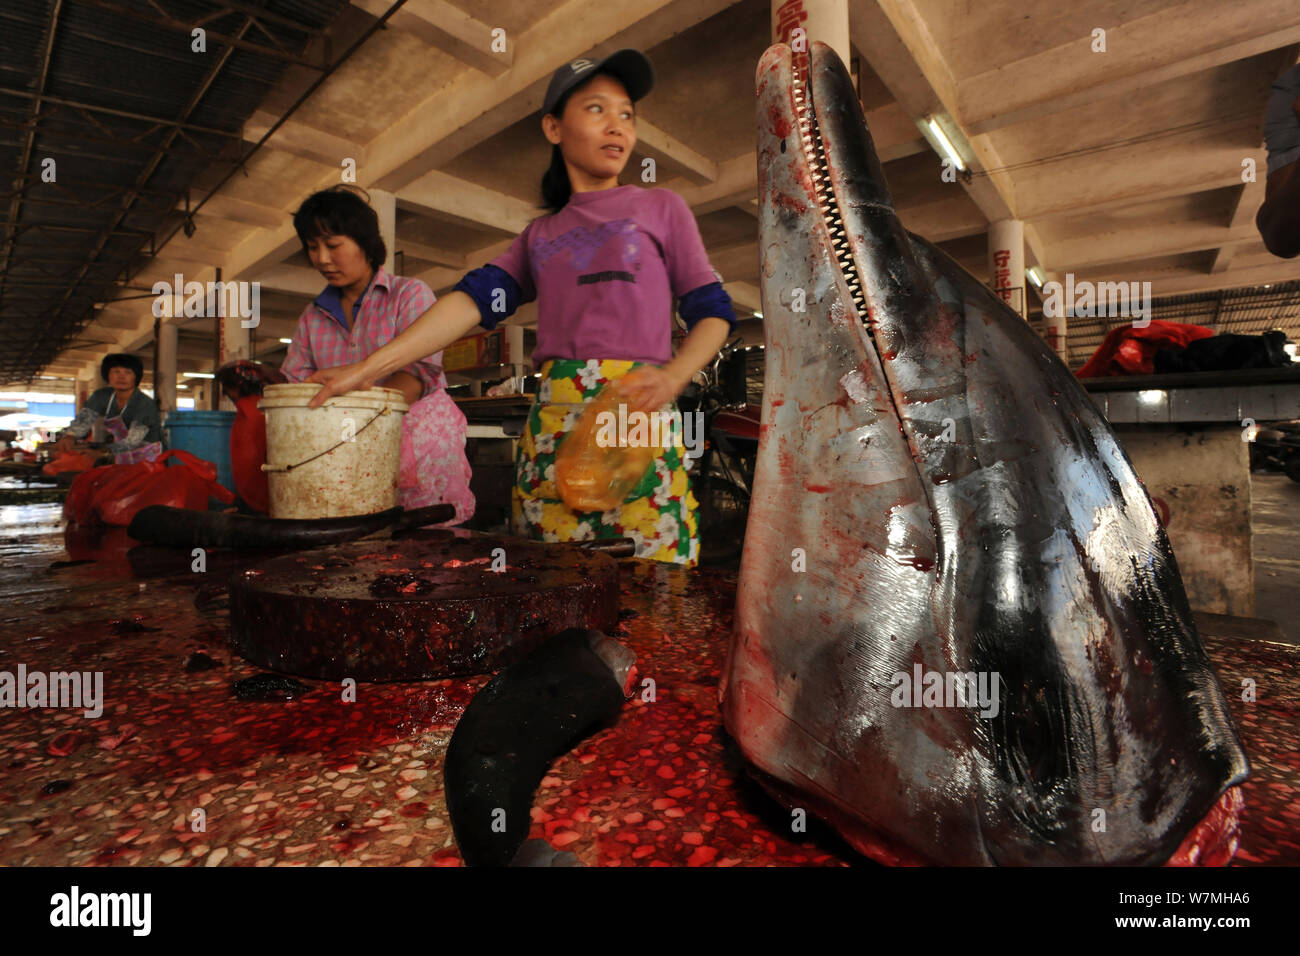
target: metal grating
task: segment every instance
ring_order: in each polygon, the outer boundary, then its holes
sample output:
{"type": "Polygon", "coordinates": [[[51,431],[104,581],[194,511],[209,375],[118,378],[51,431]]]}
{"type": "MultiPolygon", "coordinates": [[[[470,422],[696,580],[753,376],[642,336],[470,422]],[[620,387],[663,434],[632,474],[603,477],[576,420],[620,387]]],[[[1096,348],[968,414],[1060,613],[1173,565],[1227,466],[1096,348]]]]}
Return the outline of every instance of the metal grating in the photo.
{"type": "MultiPolygon", "coordinates": [[[[1300,280],[1266,286],[1250,287],[1159,298],[1152,301],[1151,319],[1201,325],[1221,333],[1256,335],[1275,329],[1283,330],[1292,341],[1300,341],[1300,280]]],[[[1108,331],[1126,321],[1122,318],[1070,318],[1067,323],[1070,368],[1077,369],[1086,363],[1100,345],[1108,331]]],[[[1041,334],[1043,326],[1040,314],[1030,322],[1041,334]]]]}
{"type": "Polygon", "coordinates": [[[212,166],[229,171],[245,159],[252,146],[241,142],[241,127],[293,62],[325,73],[332,66],[311,55],[326,45],[317,41],[349,4],[345,0],[9,0],[0,9],[0,168],[9,173],[0,192],[4,229],[0,253],[0,323],[8,346],[0,353],[0,381],[30,380],[77,336],[94,315],[94,304],[113,298],[152,250],[156,239],[173,233],[184,217],[177,209],[197,175],[212,166]],[[206,52],[191,50],[193,26],[206,30],[206,52]]]}

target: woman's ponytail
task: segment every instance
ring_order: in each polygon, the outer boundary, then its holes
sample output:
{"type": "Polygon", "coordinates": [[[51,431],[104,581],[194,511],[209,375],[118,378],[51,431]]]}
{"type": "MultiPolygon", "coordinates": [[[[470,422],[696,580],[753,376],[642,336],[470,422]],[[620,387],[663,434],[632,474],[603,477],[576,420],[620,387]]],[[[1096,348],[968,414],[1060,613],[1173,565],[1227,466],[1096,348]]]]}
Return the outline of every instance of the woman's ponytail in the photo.
{"type": "Polygon", "coordinates": [[[544,206],[552,213],[560,211],[568,202],[572,194],[572,186],[559,144],[553,146],[551,162],[542,178],[541,185],[544,206]]]}

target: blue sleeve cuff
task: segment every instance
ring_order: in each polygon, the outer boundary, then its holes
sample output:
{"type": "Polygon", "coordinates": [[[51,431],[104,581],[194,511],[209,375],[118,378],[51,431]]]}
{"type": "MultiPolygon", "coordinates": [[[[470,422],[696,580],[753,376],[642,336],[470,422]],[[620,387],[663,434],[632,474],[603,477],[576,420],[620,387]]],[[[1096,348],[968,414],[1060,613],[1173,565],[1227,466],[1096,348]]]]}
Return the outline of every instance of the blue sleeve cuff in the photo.
{"type": "Polygon", "coordinates": [[[481,319],[480,324],[483,328],[491,330],[504,319],[513,314],[521,304],[522,292],[518,284],[509,273],[497,266],[489,264],[469,272],[453,287],[453,291],[462,291],[471,297],[478,306],[481,319]]]}
{"type": "Polygon", "coordinates": [[[678,305],[678,312],[686,323],[688,331],[700,320],[707,317],[716,317],[725,319],[729,324],[729,332],[735,330],[737,322],[730,297],[724,290],[720,281],[696,288],[680,297],[678,305]]]}

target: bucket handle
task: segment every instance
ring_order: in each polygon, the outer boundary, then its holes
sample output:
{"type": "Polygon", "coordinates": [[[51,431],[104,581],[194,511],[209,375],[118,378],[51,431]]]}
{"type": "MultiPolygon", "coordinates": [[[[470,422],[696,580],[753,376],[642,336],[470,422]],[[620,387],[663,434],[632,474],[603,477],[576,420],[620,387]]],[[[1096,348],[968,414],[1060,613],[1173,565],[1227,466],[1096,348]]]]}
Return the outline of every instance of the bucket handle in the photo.
{"type": "Polygon", "coordinates": [[[265,463],[261,465],[261,470],[265,473],[287,473],[313,461],[352,441],[379,418],[390,413],[391,407],[386,404],[382,410],[368,421],[349,439],[341,440],[333,446],[296,464],[288,465],[272,465],[265,463]]]}

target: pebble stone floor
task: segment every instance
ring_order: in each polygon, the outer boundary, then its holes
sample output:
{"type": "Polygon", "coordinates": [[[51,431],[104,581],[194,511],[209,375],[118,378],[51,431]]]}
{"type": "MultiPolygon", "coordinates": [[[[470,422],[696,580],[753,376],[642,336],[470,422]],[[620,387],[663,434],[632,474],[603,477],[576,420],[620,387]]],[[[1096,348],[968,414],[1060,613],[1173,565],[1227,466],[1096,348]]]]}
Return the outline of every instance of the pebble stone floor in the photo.
{"type": "MultiPolygon", "coordinates": [[[[124,557],[130,542],[119,529],[104,540],[95,563],[50,567],[68,559],[58,504],[0,507],[0,670],[103,670],[105,709],[98,719],[59,709],[0,709],[0,863],[11,865],[460,865],[444,803],[441,762],[455,722],[486,677],[408,684],[360,684],[355,703],[343,703],[339,685],[306,680],[312,691],[288,703],[241,702],[232,697],[231,682],[260,671],[228,650],[220,584],[188,573],[138,580],[124,557]],[[218,666],[190,672],[184,666],[194,652],[205,652],[218,666]]],[[[656,680],[656,701],[630,700],[618,724],[593,736],[556,762],[535,796],[532,835],[598,866],[870,865],[814,820],[806,833],[790,833],[790,816],[750,781],[721,726],[716,691],[730,629],[736,572],[683,570],[624,560],[621,638],[636,652],[641,673],[656,680]]],[[[1219,670],[1254,767],[1248,784],[1238,864],[1300,864],[1299,647],[1206,637],[1206,645],[1219,670]],[[1230,693],[1246,676],[1256,680],[1258,699],[1249,705],[1230,693]]]]}

